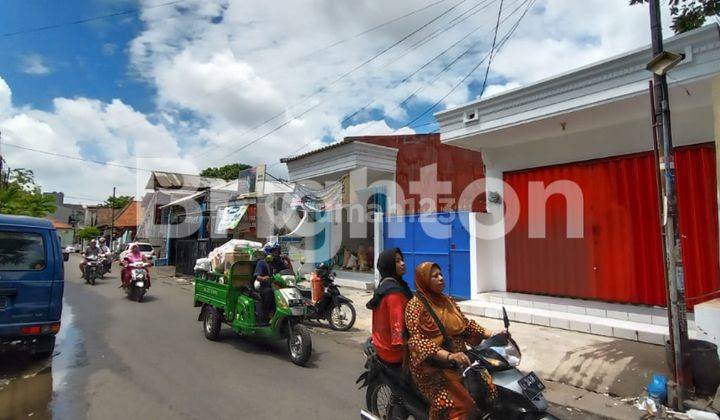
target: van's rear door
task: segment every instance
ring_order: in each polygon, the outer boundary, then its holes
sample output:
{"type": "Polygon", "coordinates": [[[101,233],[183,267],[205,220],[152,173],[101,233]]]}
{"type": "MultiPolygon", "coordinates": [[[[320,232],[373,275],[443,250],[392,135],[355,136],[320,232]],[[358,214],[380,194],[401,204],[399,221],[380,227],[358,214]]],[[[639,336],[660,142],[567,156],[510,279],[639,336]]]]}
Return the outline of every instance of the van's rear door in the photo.
{"type": "Polygon", "coordinates": [[[26,227],[0,226],[0,325],[37,322],[47,321],[57,255],[53,251],[53,244],[50,234],[51,230],[26,227]]]}

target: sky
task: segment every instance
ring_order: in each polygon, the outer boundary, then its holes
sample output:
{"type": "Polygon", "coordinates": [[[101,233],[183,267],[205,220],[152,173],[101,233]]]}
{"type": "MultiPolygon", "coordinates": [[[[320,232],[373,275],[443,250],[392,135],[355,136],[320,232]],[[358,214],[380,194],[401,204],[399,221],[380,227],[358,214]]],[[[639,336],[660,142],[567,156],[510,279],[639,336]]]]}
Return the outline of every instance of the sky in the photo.
{"type": "MultiPolygon", "coordinates": [[[[230,163],[267,164],[270,173],[280,177],[288,173],[279,159],[308,151],[350,135],[423,133],[438,130],[432,113],[521,86],[650,44],[647,7],[628,5],[628,0],[368,0],[352,2],[333,0],[75,0],[3,0],[0,6],[0,151],[10,167],[32,169],[43,191],[64,191],[69,202],[93,203],[104,200],[116,186],[119,194],[140,195],[151,169],[197,174],[201,169],[230,163]],[[495,52],[488,72],[489,52],[495,52]],[[495,25],[499,30],[493,50],[495,25]]],[[[671,35],[668,14],[663,16],[666,37],[671,35]]]]}

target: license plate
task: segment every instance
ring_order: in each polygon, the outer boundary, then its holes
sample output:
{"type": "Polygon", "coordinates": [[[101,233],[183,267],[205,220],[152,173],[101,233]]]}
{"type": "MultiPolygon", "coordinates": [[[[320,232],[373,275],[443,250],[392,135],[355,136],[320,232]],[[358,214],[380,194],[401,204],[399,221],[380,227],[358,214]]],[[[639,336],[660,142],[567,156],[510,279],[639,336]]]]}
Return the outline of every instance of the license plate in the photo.
{"type": "Polygon", "coordinates": [[[545,389],[544,385],[537,375],[533,371],[527,375],[519,380],[518,382],[524,395],[530,399],[533,399],[545,389]]]}
{"type": "Polygon", "coordinates": [[[1,296],[0,299],[0,310],[4,310],[7,306],[7,297],[1,296]]]}

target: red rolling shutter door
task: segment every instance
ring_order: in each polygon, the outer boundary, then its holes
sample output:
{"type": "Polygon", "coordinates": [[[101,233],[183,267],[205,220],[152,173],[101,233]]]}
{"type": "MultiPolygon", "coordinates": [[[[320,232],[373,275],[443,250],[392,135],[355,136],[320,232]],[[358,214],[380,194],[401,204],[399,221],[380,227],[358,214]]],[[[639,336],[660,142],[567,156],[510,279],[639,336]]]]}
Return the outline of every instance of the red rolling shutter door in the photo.
{"type": "MultiPolygon", "coordinates": [[[[662,305],[666,303],[662,266],[662,250],[653,155],[649,152],[634,155],[506,173],[505,180],[519,195],[521,207],[519,223],[506,237],[507,286],[510,291],[593,299],[616,302],[662,305]],[[528,238],[529,181],[543,181],[546,186],[557,180],[568,180],[576,182],[583,192],[584,238],[566,238],[567,210],[564,198],[558,195],[549,197],[546,207],[547,238],[528,238]]],[[[678,184],[688,297],[696,296],[718,289],[718,230],[713,147],[680,149],[677,153],[678,184]]]]}

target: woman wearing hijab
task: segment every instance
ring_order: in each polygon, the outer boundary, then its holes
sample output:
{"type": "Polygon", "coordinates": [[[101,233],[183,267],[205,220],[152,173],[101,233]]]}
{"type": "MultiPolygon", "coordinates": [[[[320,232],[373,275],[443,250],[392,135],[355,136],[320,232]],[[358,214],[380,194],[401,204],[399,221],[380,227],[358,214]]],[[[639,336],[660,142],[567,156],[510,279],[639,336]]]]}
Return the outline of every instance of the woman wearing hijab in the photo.
{"type": "MultiPolygon", "coordinates": [[[[137,262],[149,262],[146,256],[140,252],[139,243],[132,243],[130,246],[128,251],[125,255],[120,263],[123,267],[121,274],[121,287],[125,287],[129,283],[131,276],[131,271],[129,267],[129,264],[137,262]]],[[[148,271],[147,279],[148,287],[150,287],[150,282],[149,269],[148,271]]]]}
{"type": "MultiPolygon", "coordinates": [[[[474,418],[478,412],[473,399],[462,383],[461,375],[457,367],[465,368],[471,363],[464,351],[467,345],[477,345],[491,334],[474,321],[467,319],[453,300],[443,293],[444,281],[439,265],[431,262],[424,262],[416,267],[415,282],[417,293],[408,303],[405,316],[407,329],[410,336],[408,343],[411,374],[420,390],[430,403],[430,419],[467,419],[474,418]],[[432,310],[445,331],[446,335],[442,333],[430,310],[432,310]]],[[[488,373],[483,376],[492,399],[495,395],[495,390],[488,373]]]]}
{"type": "Polygon", "coordinates": [[[365,306],[373,311],[372,320],[372,342],[380,359],[390,367],[394,367],[400,372],[405,354],[405,339],[404,335],[405,327],[404,317],[406,305],[412,296],[412,291],[402,277],[405,272],[405,265],[402,253],[399,248],[392,248],[383,251],[378,258],[377,267],[381,277],[381,281],[372,298],[365,306]]]}

